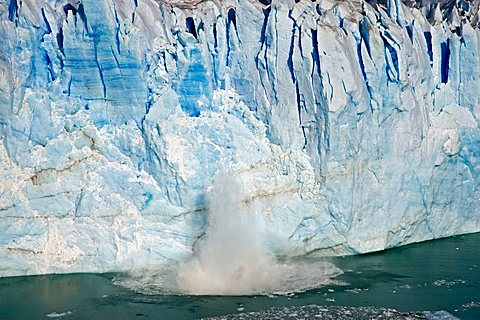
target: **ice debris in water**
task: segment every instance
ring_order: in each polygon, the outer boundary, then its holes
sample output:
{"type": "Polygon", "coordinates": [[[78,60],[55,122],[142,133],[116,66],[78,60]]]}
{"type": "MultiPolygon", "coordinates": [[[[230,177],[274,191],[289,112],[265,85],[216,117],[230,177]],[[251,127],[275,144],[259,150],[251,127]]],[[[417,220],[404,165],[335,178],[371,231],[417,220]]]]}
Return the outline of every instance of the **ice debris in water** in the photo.
{"type": "Polygon", "coordinates": [[[324,306],[308,305],[310,306],[294,307],[272,308],[256,312],[251,312],[241,313],[209,318],[211,320],[219,320],[224,319],[239,320],[260,319],[264,320],[285,319],[313,319],[317,318],[327,320],[369,320],[373,319],[382,320],[417,320],[421,319],[428,320],[459,320],[446,311],[427,312],[401,312],[393,309],[389,309],[369,307],[350,307],[324,306]]]}
{"type": "Polygon", "coordinates": [[[68,311],[64,312],[54,312],[46,315],[47,317],[52,318],[59,318],[70,315],[71,313],[72,315],[72,311],[68,311]]]}

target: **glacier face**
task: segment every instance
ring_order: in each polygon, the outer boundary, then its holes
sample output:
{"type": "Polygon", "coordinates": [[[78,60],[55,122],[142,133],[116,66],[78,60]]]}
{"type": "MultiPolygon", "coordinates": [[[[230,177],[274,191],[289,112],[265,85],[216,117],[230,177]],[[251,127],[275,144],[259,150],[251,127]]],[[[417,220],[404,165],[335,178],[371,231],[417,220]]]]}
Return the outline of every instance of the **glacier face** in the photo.
{"type": "Polygon", "coordinates": [[[190,255],[207,224],[206,195],[217,173],[227,171],[248,191],[243,203],[256,209],[258,230],[277,254],[351,254],[368,252],[450,235],[480,231],[480,33],[477,27],[479,14],[474,2],[458,1],[453,8],[435,4],[409,7],[397,0],[380,1],[262,1],[244,0],[204,1],[104,0],[27,1],[0,1],[0,243],[0,276],[57,272],[97,272],[132,269],[179,261],[190,255]]]}

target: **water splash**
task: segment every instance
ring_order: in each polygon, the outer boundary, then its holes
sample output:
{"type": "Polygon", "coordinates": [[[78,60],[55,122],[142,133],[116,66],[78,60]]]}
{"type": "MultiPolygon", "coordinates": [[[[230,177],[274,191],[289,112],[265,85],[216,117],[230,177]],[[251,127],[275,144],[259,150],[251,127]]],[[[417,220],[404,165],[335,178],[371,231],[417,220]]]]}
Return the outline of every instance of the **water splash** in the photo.
{"type": "Polygon", "coordinates": [[[208,205],[209,221],[206,231],[206,237],[195,257],[190,261],[180,264],[177,275],[177,280],[180,290],[190,294],[239,294],[270,290],[280,275],[281,271],[274,258],[266,249],[260,238],[259,222],[254,207],[255,203],[248,198],[242,184],[227,173],[220,173],[216,178],[207,199],[208,205]]]}
{"type": "Polygon", "coordinates": [[[331,279],[343,273],[332,264],[323,260],[298,259],[294,262],[288,260],[280,261],[270,249],[265,240],[260,213],[256,210],[255,201],[245,189],[244,185],[230,174],[224,172],[217,175],[214,183],[207,196],[208,212],[208,224],[205,231],[205,237],[199,245],[195,254],[190,260],[182,262],[175,266],[165,266],[155,271],[142,270],[126,279],[117,280],[117,284],[131,288],[138,292],[149,294],[169,293],[200,295],[239,295],[262,294],[284,294],[303,291],[335,282],[331,279]]]}
{"type": "Polygon", "coordinates": [[[271,293],[284,293],[318,286],[329,281],[332,276],[337,276],[340,271],[331,264],[317,261],[316,264],[279,262],[266,244],[263,236],[261,218],[260,214],[255,206],[255,202],[246,191],[244,185],[229,174],[224,172],[217,175],[207,200],[209,211],[209,221],[204,242],[200,244],[199,250],[192,260],[179,265],[177,272],[177,283],[180,290],[188,294],[214,294],[229,295],[271,293]]]}

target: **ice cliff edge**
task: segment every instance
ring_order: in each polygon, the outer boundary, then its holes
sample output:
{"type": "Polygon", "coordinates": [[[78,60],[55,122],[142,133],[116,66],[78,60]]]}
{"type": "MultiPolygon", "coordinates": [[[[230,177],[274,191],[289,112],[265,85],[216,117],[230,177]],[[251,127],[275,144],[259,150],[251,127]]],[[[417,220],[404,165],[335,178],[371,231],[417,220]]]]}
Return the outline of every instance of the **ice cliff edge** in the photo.
{"type": "Polygon", "coordinates": [[[178,260],[190,255],[207,224],[205,194],[219,171],[228,171],[246,190],[244,205],[255,209],[260,230],[276,252],[289,255],[363,253],[445,236],[480,231],[480,40],[478,4],[473,1],[428,1],[404,4],[400,1],[259,1],[247,0],[203,1],[105,0],[58,0],[3,0],[0,9],[0,276],[57,272],[97,272],[132,269],[178,260]]]}

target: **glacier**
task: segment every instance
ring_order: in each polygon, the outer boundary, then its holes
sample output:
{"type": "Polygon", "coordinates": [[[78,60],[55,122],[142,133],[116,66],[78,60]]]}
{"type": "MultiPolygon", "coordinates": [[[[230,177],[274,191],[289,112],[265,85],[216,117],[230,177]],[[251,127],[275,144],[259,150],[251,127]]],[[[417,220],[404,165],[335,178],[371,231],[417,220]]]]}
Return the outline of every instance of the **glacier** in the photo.
{"type": "Polygon", "coordinates": [[[227,0],[219,1],[135,0],[0,0],[0,276],[71,272],[101,272],[131,270],[181,261],[192,255],[208,224],[206,197],[220,171],[229,173],[245,190],[238,202],[255,209],[255,231],[276,254],[286,256],[359,254],[447,236],[480,231],[480,57],[479,4],[474,1],[441,1],[227,0]]]}

